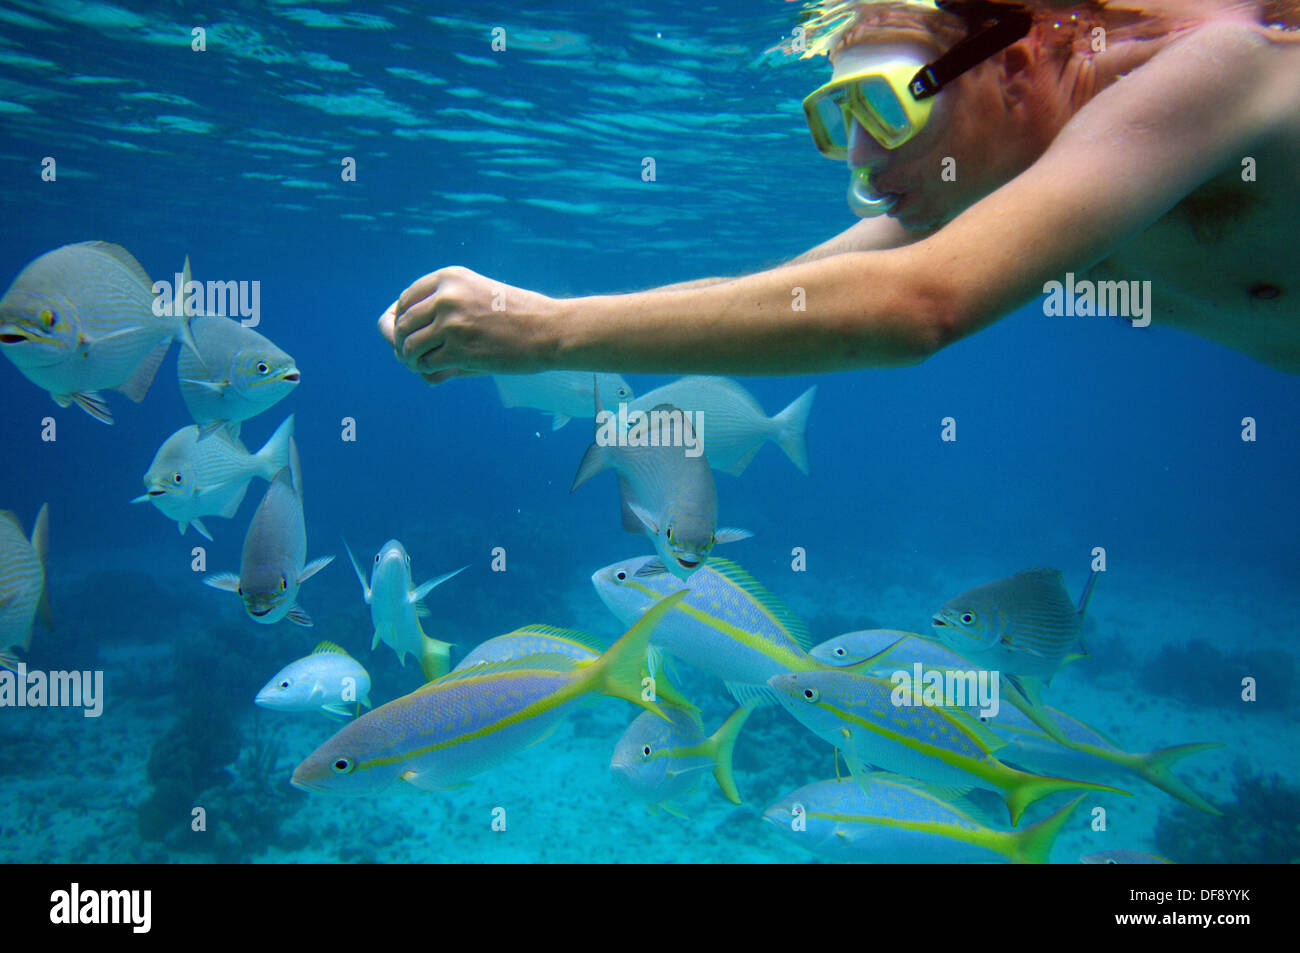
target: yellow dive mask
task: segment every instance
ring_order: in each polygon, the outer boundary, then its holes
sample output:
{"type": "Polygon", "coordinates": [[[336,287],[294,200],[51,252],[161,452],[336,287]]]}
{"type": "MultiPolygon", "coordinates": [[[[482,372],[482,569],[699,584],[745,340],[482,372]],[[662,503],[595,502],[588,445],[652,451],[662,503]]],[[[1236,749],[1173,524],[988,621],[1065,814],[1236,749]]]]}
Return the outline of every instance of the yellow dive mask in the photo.
{"type": "MultiPolygon", "coordinates": [[[[927,63],[919,44],[895,43],[863,43],[841,49],[836,57],[832,79],[803,99],[803,109],[817,149],[826,157],[842,161],[849,157],[853,125],[858,124],[885,149],[898,149],[917,135],[930,118],[933,97],[951,81],[1025,36],[1032,25],[1032,15],[1018,4],[975,0],[932,0],[935,7],[965,19],[968,35],[936,60],[927,63]]],[[[872,196],[865,169],[855,169],[849,201],[859,215],[874,215],[888,211],[888,203],[872,196]],[[854,203],[854,192],[863,193],[861,203],[854,203]]]]}

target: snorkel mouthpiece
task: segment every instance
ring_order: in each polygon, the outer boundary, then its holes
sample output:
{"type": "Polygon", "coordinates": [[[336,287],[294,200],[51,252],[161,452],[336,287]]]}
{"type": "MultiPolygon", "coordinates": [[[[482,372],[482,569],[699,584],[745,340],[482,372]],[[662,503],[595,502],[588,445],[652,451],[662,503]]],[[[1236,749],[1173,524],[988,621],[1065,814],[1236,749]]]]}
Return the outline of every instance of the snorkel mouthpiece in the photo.
{"type": "Polygon", "coordinates": [[[850,209],[858,216],[864,218],[876,217],[888,213],[897,201],[897,196],[886,196],[876,192],[869,180],[870,169],[866,167],[852,168],[847,198],[850,209]]]}

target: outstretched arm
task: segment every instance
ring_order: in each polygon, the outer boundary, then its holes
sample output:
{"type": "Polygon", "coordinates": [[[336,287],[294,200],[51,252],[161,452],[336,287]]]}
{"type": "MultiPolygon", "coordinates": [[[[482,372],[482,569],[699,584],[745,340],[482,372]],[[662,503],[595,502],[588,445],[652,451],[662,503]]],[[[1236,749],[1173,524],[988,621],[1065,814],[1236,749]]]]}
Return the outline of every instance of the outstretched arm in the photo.
{"type": "Polygon", "coordinates": [[[1101,93],[1075,116],[1035,165],[920,242],[880,251],[849,251],[691,290],[557,300],[497,284],[464,269],[443,269],[411,286],[386,316],[398,351],[408,364],[435,381],[460,369],[521,372],[560,368],[632,372],[796,374],[915,363],[1039,295],[1044,283],[1072,270],[1085,271],[1125,241],[1144,230],[1198,185],[1235,162],[1282,120],[1270,76],[1268,42],[1247,25],[1209,26],[1172,44],[1134,73],[1101,93]],[[493,300],[503,300],[505,309],[491,310],[493,300]]]}

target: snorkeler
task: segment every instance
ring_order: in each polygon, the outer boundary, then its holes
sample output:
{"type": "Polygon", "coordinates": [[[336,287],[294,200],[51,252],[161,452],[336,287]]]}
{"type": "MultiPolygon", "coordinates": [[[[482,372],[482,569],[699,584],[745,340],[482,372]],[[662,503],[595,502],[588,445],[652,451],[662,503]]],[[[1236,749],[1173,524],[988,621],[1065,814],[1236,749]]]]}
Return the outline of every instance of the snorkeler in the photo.
{"type": "Polygon", "coordinates": [[[864,220],[783,266],[745,277],[704,279],[639,293],[559,299],[502,284],[462,267],[442,268],[412,283],[380,319],[380,329],[407,366],[431,383],[476,373],[584,369],[618,372],[784,375],[915,364],[1075,277],[1148,288],[1149,321],[1192,332],[1287,372],[1300,372],[1300,288],[1296,288],[1296,222],[1300,201],[1300,9],[1298,0],[1132,0],[1146,10],[1120,9],[1122,0],[1073,4],[971,0],[825,1],[825,22],[852,11],[848,24],[820,38],[833,66],[831,80],[804,99],[804,110],[818,151],[850,166],[850,206],[864,220]]]}

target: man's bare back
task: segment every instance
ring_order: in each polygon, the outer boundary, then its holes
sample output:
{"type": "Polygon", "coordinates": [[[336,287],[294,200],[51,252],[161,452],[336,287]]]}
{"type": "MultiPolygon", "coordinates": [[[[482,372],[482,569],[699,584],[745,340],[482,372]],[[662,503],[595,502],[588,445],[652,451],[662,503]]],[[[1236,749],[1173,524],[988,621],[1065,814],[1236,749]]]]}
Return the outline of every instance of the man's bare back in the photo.
{"type": "MultiPolygon", "coordinates": [[[[1197,334],[1287,372],[1300,373],[1300,289],[1296,274],[1300,251],[1300,111],[1293,112],[1291,128],[1268,143],[1243,150],[1240,167],[1228,170],[1193,191],[1146,231],[1114,251],[1089,274],[1096,279],[1152,280],[1153,322],[1197,334]]],[[[1270,43],[1267,49],[1280,84],[1289,78],[1293,101],[1300,103],[1300,43],[1270,43]]]]}

